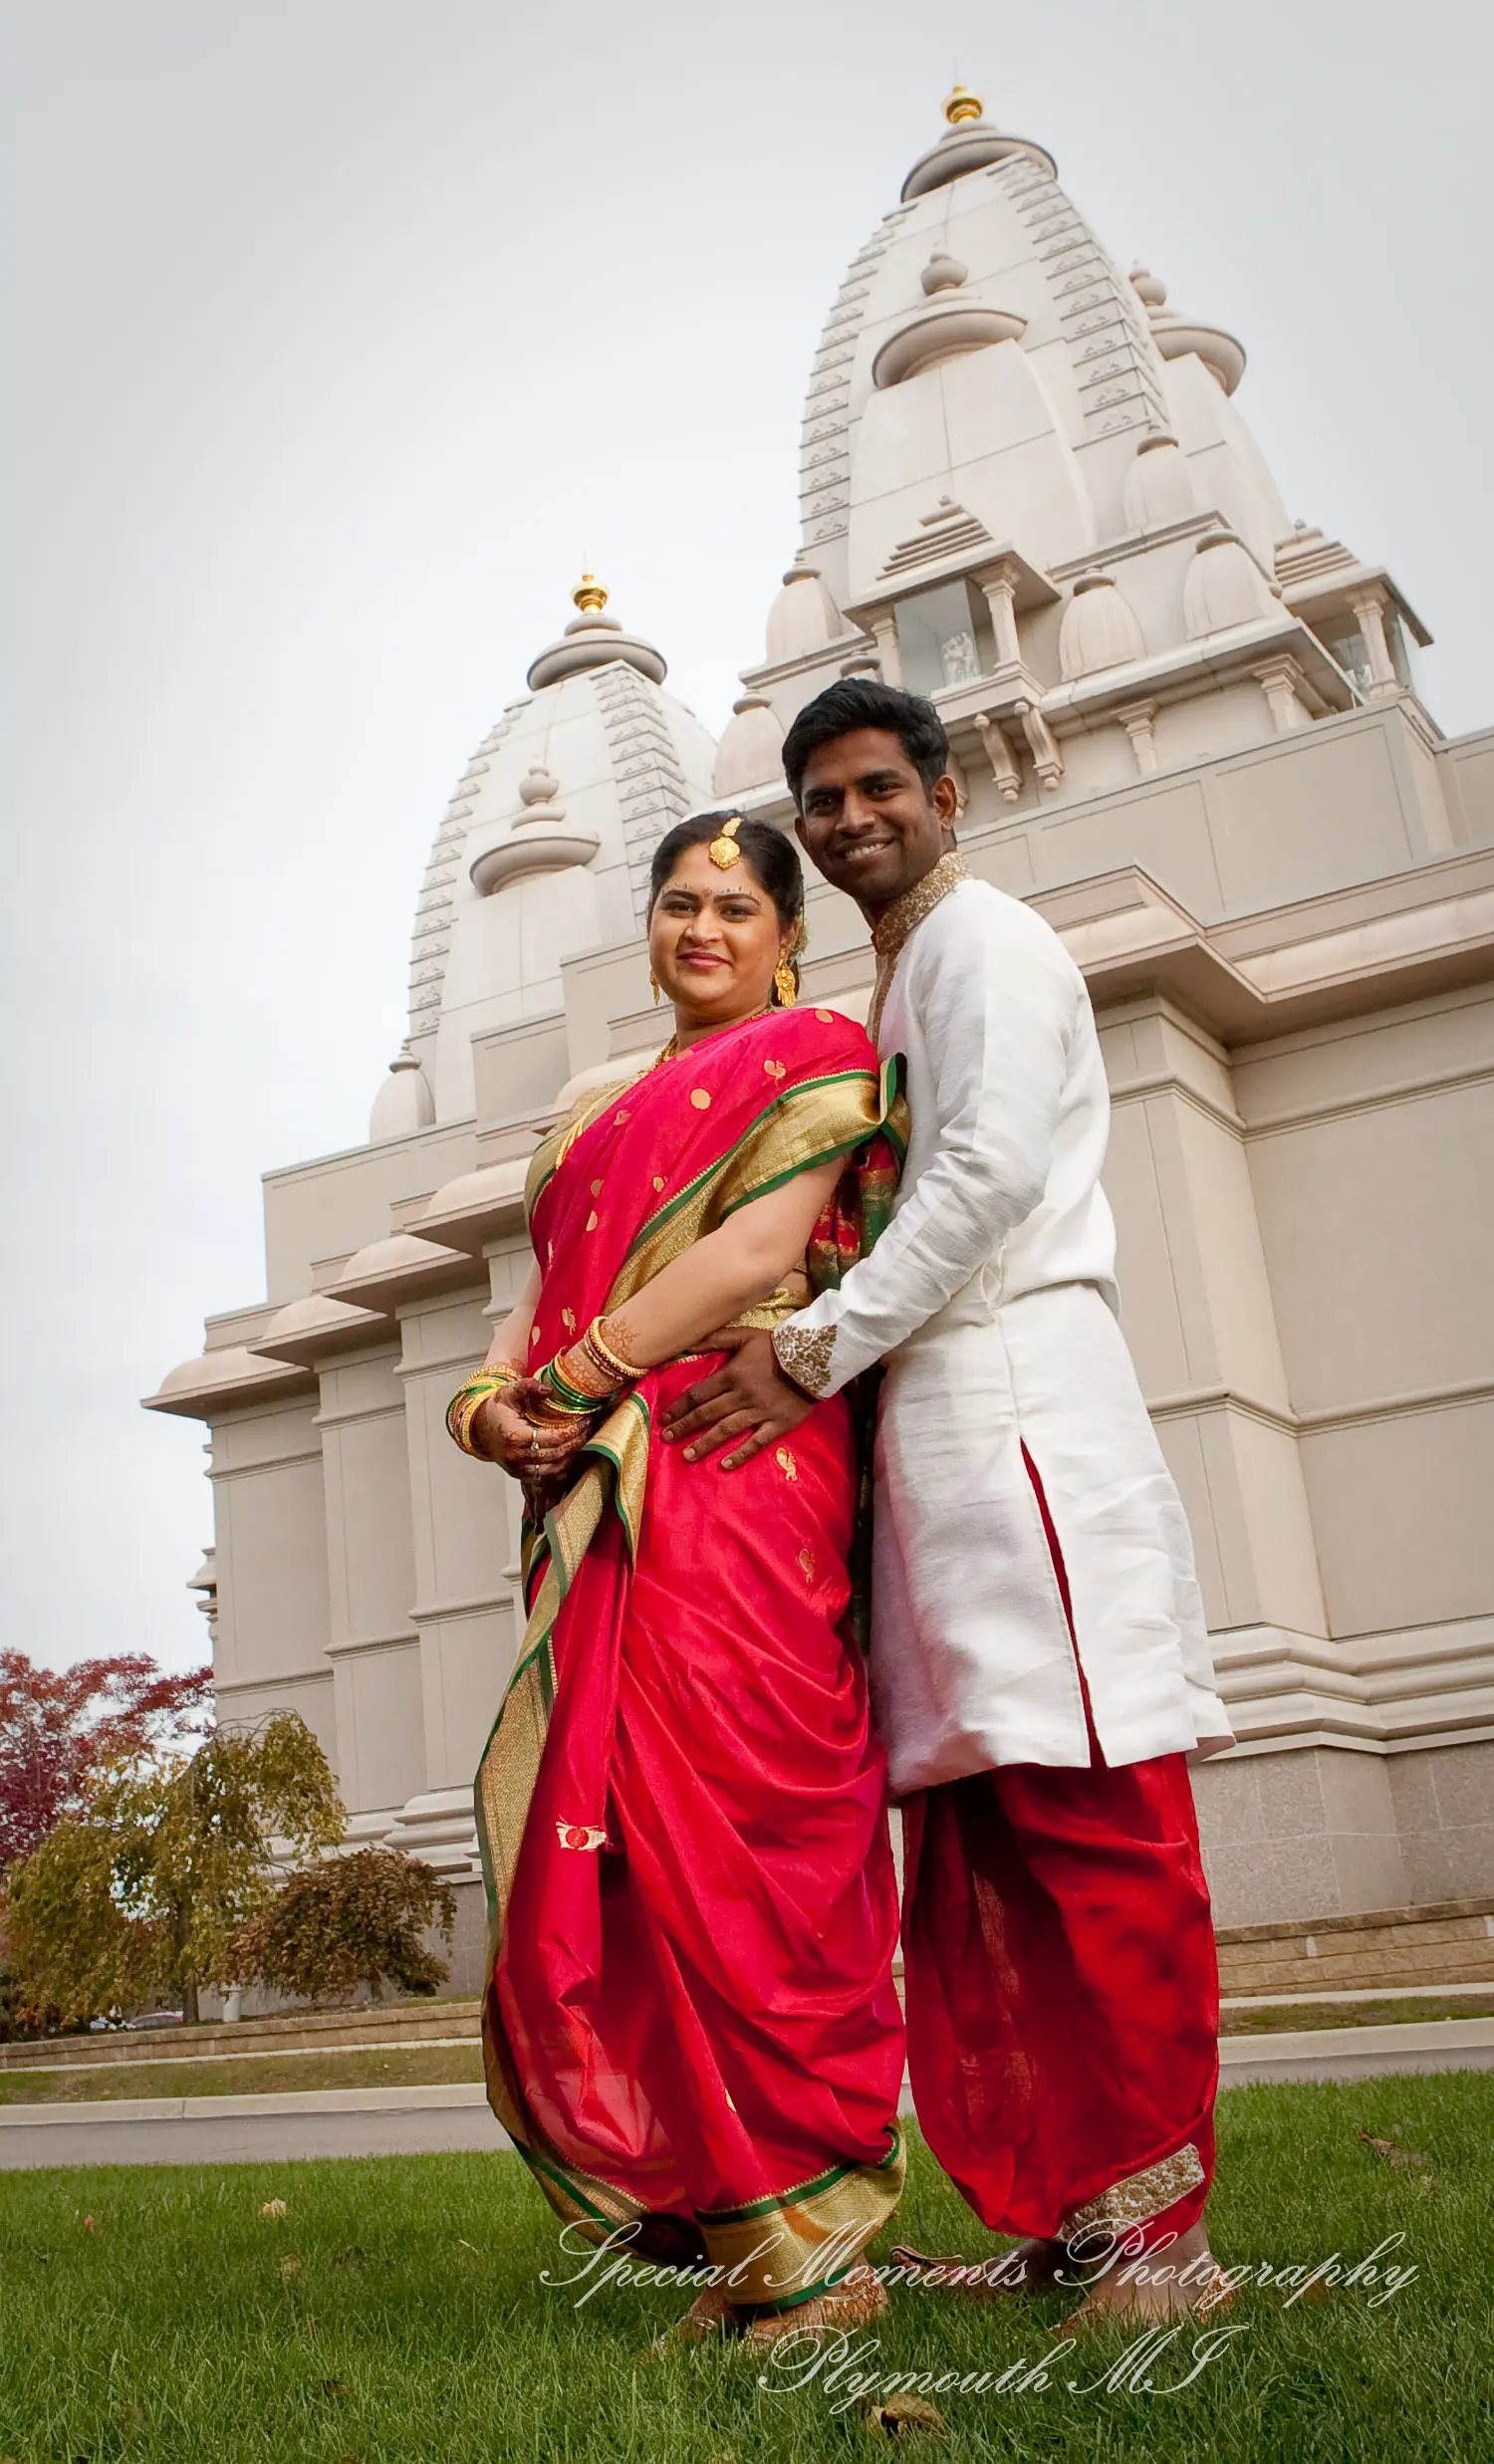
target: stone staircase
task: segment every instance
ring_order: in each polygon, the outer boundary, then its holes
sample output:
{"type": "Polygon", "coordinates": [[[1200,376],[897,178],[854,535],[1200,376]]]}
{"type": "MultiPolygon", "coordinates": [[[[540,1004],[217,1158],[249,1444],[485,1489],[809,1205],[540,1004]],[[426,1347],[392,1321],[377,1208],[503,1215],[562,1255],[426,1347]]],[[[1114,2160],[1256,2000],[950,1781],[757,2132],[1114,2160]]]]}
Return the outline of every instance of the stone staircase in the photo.
{"type": "MultiPolygon", "coordinates": [[[[1405,1991],[1446,1992],[1450,1987],[1485,1986],[1494,1994],[1494,1899],[1468,1899],[1315,1920],[1222,1929],[1218,1936],[1222,1996],[1233,2000],[1405,1991]]],[[[0,2046],[0,2071],[74,2065],[131,2064],[165,2059],[414,2045],[477,2038],[481,2005],[474,1998],[369,2004],[343,2010],[303,2010],[227,2023],[74,2037],[0,2046]]]]}

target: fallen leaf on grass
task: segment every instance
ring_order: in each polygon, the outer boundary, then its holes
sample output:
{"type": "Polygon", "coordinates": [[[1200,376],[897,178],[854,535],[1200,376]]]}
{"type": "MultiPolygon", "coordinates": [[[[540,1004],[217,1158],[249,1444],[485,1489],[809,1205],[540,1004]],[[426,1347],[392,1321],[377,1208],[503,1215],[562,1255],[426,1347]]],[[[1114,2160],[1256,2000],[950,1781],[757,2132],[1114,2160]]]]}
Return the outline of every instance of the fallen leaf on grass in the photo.
{"type": "Polygon", "coordinates": [[[287,2204],[284,2199],[274,2198],[263,2203],[260,2207],[258,2213],[261,2220],[273,2220],[283,2218],[287,2212],[287,2204]]]}
{"type": "Polygon", "coordinates": [[[319,2390],[324,2396],[336,2398],[346,2397],[351,2394],[352,2390],[347,2381],[340,2377],[332,2377],[319,2381],[319,2390]]]}
{"type": "Polygon", "coordinates": [[[82,2219],[84,2229],[91,2231],[97,2231],[97,2221],[93,2215],[89,2214],[82,2219]]]}
{"type": "Polygon", "coordinates": [[[335,2267],[343,2269],[353,2269],[368,2263],[369,2255],[362,2247],[355,2245],[347,2247],[335,2255],[332,2263],[335,2267]]]}
{"type": "Polygon", "coordinates": [[[1378,2138],[1361,2129],[1359,2139],[1384,2160],[1393,2165],[1423,2167],[1427,2159],[1418,2151],[1403,2146],[1393,2139],[1378,2138]]]}
{"type": "Polygon", "coordinates": [[[948,2436],[947,2423],[935,2407],[920,2398],[901,2392],[894,2392],[886,2400],[868,2399],[863,2409],[869,2427],[875,2435],[889,2437],[911,2435],[938,2438],[948,2436]]]}
{"type": "Polygon", "coordinates": [[[282,2279],[292,2279],[301,2272],[302,2262],[297,2255],[288,2255],[279,2262],[279,2271],[282,2279]]]}

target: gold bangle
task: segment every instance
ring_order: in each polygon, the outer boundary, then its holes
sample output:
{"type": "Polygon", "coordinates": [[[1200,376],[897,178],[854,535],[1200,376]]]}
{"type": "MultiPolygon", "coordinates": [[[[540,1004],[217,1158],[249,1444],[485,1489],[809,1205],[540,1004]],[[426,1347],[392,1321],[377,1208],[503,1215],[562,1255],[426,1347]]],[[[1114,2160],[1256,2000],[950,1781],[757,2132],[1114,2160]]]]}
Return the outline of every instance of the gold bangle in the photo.
{"type": "Polygon", "coordinates": [[[540,1370],[538,1381],[547,1391],[552,1408],[563,1415],[576,1416],[595,1412],[611,1401],[618,1382],[609,1371],[603,1370],[583,1343],[579,1342],[560,1353],[540,1370]]]}
{"type": "Polygon", "coordinates": [[[464,1395],[455,1400],[447,1415],[448,1432],[462,1451],[477,1460],[491,1460],[485,1449],[477,1444],[472,1434],[472,1424],[482,1406],[497,1389],[490,1389],[464,1395]]]}
{"type": "Polygon", "coordinates": [[[493,1458],[474,1442],[471,1434],[472,1424],[482,1404],[526,1373],[518,1365],[507,1361],[501,1361],[475,1369],[457,1390],[447,1407],[446,1422],[449,1433],[460,1448],[475,1459],[489,1461],[493,1458]]]}
{"type": "Polygon", "coordinates": [[[603,1331],[608,1321],[600,1315],[588,1327],[582,1340],[595,1361],[621,1384],[634,1383],[645,1373],[644,1369],[627,1361],[612,1349],[603,1331]]]}

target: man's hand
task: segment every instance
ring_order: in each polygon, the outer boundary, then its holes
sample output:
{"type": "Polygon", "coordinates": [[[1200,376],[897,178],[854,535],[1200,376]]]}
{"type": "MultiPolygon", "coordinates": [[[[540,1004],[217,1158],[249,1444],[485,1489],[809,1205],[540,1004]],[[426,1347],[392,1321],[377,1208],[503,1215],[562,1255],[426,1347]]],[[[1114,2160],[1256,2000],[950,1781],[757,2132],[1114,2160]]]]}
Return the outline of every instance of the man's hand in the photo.
{"type": "Polygon", "coordinates": [[[757,1330],[724,1329],[711,1336],[701,1349],[728,1352],[732,1356],[725,1367],[687,1389],[665,1413],[662,1436],[670,1444],[686,1439],[685,1460],[695,1462],[729,1441],[737,1441],[720,1466],[725,1472],[736,1468],[802,1422],[814,1403],[782,1375],[769,1336],[757,1330]]]}

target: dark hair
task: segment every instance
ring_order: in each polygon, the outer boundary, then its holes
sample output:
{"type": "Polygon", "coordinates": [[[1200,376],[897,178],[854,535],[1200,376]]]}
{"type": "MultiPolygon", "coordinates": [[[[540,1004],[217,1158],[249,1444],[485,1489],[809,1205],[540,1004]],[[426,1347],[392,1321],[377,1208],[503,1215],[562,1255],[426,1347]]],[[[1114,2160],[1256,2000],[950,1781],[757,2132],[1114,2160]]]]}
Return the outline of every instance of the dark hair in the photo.
{"type": "Polygon", "coordinates": [[[931,789],[947,765],[948,747],[944,726],[931,702],[869,677],[855,676],[840,679],[801,709],[788,731],[783,748],[784,771],[797,808],[800,803],[803,775],[812,755],[835,739],[859,729],[879,729],[896,737],[927,791],[931,789]]]}
{"type": "MultiPolygon", "coordinates": [[[[689,847],[709,843],[720,836],[724,822],[737,818],[739,825],[733,837],[760,887],[771,897],[782,926],[787,930],[802,923],[804,904],[804,878],[797,851],[788,834],[769,823],[751,817],[734,817],[729,808],[694,815],[671,828],[654,847],[650,864],[648,907],[649,915],[680,855],[689,847]]],[[[798,957],[791,952],[790,961],[797,985],[799,978],[798,957]]]]}

